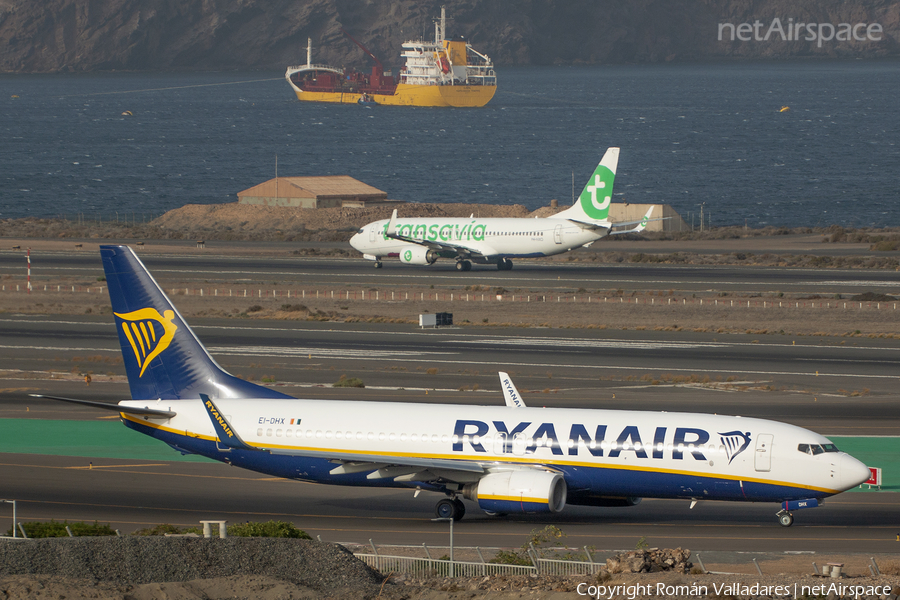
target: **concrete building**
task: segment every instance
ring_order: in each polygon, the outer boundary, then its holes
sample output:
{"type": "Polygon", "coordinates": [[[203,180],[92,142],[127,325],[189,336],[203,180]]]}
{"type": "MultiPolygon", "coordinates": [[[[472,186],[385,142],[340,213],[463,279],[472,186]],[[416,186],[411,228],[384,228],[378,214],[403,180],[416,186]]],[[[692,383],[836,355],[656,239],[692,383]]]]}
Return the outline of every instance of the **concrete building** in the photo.
{"type": "Polygon", "coordinates": [[[349,176],[315,176],[313,177],[278,177],[237,193],[239,203],[246,204],[308,208],[353,207],[364,207],[368,204],[385,202],[388,194],[349,176]]]}

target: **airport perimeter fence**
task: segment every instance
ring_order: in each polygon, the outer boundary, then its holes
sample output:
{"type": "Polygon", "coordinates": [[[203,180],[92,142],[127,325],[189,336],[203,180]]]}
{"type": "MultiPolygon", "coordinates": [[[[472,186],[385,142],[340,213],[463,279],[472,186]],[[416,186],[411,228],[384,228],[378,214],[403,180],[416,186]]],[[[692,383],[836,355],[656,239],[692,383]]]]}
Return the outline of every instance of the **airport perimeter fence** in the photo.
{"type": "Polygon", "coordinates": [[[561,576],[576,575],[592,575],[599,572],[604,563],[537,558],[533,560],[533,566],[492,563],[486,562],[452,561],[445,559],[418,558],[365,553],[356,553],[355,556],[371,567],[383,573],[403,573],[418,578],[455,576],[456,577],[480,577],[492,575],[557,575],[561,576]]]}
{"type": "MultiPolygon", "coordinates": [[[[784,308],[897,310],[900,302],[883,301],[864,301],[836,299],[723,299],[719,298],[634,296],[630,298],[623,297],[595,296],[584,294],[503,294],[463,292],[427,292],[360,290],[313,290],[267,289],[170,288],[166,291],[171,297],[186,296],[244,298],[250,299],[291,301],[316,300],[375,302],[401,302],[405,301],[458,303],[463,302],[498,302],[606,304],[613,303],[658,306],[685,306],[755,308],[784,308]]],[[[59,284],[13,283],[0,284],[0,293],[30,292],[64,293],[105,293],[106,287],[59,284]]]]}

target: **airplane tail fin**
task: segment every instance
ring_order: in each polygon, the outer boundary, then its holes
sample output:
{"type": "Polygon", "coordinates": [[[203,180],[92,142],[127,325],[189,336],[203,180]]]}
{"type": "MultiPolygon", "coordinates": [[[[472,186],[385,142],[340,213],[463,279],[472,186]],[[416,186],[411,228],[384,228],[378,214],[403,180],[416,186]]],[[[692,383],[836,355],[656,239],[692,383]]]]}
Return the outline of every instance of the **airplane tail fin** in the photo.
{"type": "Polygon", "coordinates": [[[591,177],[588,181],[575,204],[571,207],[557,214],[555,218],[565,218],[580,222],[607,222],[613,191],[613,186],[620,149],[616,147],[609,147],[591,177]]]}
{"type": "Polygon", "coordinates": [[[132,397],[137,400],[197,398],[202,393],[214,398],[290,398],[285,395],[234,377],[222,369],[210,355],[131,248],[124,246],[100,246],[101,256],[132,397]]]}

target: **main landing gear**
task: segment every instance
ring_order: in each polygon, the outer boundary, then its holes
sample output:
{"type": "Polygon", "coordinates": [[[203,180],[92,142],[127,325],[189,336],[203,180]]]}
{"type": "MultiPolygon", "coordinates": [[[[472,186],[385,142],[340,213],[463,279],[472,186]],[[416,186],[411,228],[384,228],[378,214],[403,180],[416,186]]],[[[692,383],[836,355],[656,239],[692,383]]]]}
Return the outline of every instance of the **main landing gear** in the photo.
{"type": "Polygon", "coordinates": [[[789,512],[783,509],[775,514],[778,518],[779,524],[785,527],[789,527],[793,524],[794,520],[793,515],[789,512]]]}
{"type": "Polygon", "coordinates": [[[374,264],[374,268],[376,269],[380,269],[383,267],[383,263],[380,261],[375,261],[374,264]]]}
{"type": "Polygon", "coordinates": [[[459,260],[456,264],[456,269],[459,271],[470,271],[472,267],[471,261],[465,260],[459,260]]]}
{"type": "Polygon", "coordinates": [[[506,270],[510,270],[513,268],[513,264],[511,260],[507,258],[498,260],[497,267],[500,271],[506,270]]]}
{"type": "Polygon", "coordinates": [[[462,501],[455,497],[453,498],[445,498],[439,501],[435,507],[435,514],[437,518],[451,518],[455,521],[461,520],[465,514],[465,506],[462,501]]]}

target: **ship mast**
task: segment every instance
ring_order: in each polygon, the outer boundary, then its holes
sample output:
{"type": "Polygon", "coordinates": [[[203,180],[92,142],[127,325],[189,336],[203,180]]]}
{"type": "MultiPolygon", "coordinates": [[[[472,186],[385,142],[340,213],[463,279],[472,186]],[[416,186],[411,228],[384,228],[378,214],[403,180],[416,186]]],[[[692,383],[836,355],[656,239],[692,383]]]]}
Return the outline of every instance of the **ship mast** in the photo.
{"type": "Polygon", "coordinates": [[[311,38],[308,38],[307,53],[307,67],[311,67],[311,38]]]}
{"type": "Polygon", "coordinates": [[[440,21],[435,21],[435,43],[438,45],[442,45],[445,38],[445,23],[446,19],[445,14],[445,6],[441,6],[441,14],[440,21]]]}

